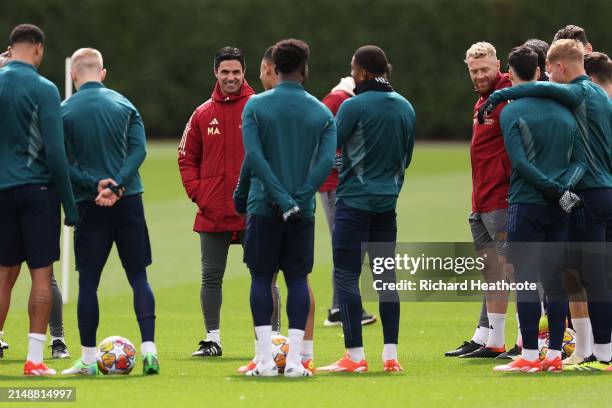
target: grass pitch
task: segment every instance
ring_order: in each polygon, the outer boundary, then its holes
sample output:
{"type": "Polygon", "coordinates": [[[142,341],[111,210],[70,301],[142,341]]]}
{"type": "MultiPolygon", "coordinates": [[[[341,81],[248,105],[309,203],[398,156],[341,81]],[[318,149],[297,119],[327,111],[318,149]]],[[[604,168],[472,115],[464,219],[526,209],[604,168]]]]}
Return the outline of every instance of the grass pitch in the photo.
{"type": "MultiPolygon", "coordinates": [[[[464,361],[443,357],[444,353],[472,334],[480,307],[478,303],[402,303],[399,358],[406,371],[394,374],[384,373],[381,364],[382,336],[380,322],[364,328],[364,339],[370,372],[362,375],[319,374],[312,378],[286,380],[282,377],[265,379],[245,378],[236,373],[236,368],[250,359],[253,353],[253,333],[248,301],[249,279],[240,247],[231,247],[224,284],[224,305],[222,311],[223,358],[195,359],[190,356],[204,332],[199,302],[200,268],[199,239],[191,230],[196,209],[185,196],[176,164],[176,145],[152,142],[142,173],[145,185],[145,209],[152,241],[154,262],[148,271],[157,302],[157,322],[156,341],[160,352],[161,376],[144,377],[140,360],[131,376],[122,377],[73,378],[65,377],[27,379],[20,374],[27,351],[27,296],[30,284],[27,271],[22,272],[13,294],[13,301],[5,328],[5,338],[11,345],[0,365],[0,387],[77,387],[77,403],[61,403],[56,406],[119,407],[265,406],[283,404],[291,407],[308,406],[456,406],[533,407],[608,406],[612,374],[579,375],[569,374],[503,375],[492,373],[492,361],[464,361]]],[[[470,241],[467,219],[471,195],[468,146],[461,144],[434,145],[417,143],[398,206],[398,242],[470,241]]],[[[331,298],[331,246],[324,215],[318,211],[315,266],[310,278],[316,295],[315,364],[322,365],[335,361],[343,352],[341,329],[322,326],[331,298]]],[[[131,339],[139,348],[140,338],[132,307],[131,291],[114,250],[102,277],[99,293],[101,316],[98,339],[111,335],[121,335],[131,339]]],[[[79,357],[80,351],[76,314],[77,274],[72,272],[70,301],[64,310],[66,339],[73,357],[79,357]]],[[[514,310],[511,306],[507,327],[507,345],[513,346],[516,335],[514,310]]],[[[69,366],[72,360],[48,360],[49,365],[59,372],[69,366]]],[[[367,303],[365,308],[377,314],[376,304],[367,303]]]]}

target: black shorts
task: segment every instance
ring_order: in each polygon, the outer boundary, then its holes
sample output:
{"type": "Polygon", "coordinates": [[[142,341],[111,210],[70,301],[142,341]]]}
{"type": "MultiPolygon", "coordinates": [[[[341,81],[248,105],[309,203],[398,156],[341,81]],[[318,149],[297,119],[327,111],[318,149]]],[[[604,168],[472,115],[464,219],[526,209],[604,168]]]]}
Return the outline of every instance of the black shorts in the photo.
{"type": "Polygon", "coordinates": [[[123,266],[126,270],[143,269],[152,263],[149,235],[144,215],[144,211],[141,194],[121,198],[113,207],[101,207],[96,205],[94,201],[90,201],[79,204],[79,225],[75,228],[74,239],[76,269],[90,273],[102,271],[113,244],[117,244],[117,250],[123,266]]]}
{"type": "Polygon", "coordinates": [[[48,267],[60,258],[60,235],[61,227],[60,200],[53,187],[42,184],[35,184],[21,186],[0,192],[0,265],[7,266],[14,266],[26,261],[30,269],[48,267]]]}
{"type": "Polygon", "coordinates": [[[311,272],[313,266],[314,244],[314,217],[305,218],[290,222],[283,222],[280,218],[255,215],[249,215],[247,219],[244,246],[244,261],[253,273],[274,274],[281,270],[286,274],[294,276],[304,276],[311,272]]]}

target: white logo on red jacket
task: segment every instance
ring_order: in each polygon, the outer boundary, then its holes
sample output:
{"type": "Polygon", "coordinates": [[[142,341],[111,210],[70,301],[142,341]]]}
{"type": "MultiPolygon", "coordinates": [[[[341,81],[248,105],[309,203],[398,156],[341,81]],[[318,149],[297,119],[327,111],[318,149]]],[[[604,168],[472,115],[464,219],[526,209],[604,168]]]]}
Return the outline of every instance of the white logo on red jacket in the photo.
{"type": "Polygon", "coordinates": [[[218,128],[219,123],[217,119],[216,118],[212,118],[214,119],[209,123],[209,127],[207,129],[207,134],[210,135],[219,135],[220,133],[219,129],[218,128]]]}

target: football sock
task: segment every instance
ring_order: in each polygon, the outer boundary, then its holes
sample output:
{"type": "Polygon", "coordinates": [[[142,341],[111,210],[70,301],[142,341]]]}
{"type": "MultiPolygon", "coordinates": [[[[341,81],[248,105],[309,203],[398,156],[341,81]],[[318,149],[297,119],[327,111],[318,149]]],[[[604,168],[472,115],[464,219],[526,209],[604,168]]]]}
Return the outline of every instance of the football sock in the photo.
{"type": "Polygon", "coordinates": [[[602,362],[609,362],[612,358],[612,352],[611,343],[601,344],[597,344],[596,342],[593,346],[593,354],[597,359],[598,360],[602,362]]]}
{"type": "Polygon", "coordinates": [[[523,348],[522,351],[522,355],[521,353],[522,358],[528,361],[533,362],[539,360],[539,353],[537,349],[529,349],[523,348]]]}
{"type": "Polygon", "coordinates": [[[290,347],[287,356],[287,364],[294,366],[301,364],[300,353],[302,349],[302,344],[304,335],[304,331],[299,329],[291,329],[291,327],[288,331],[288,335],[290,347]]]}
{"type": "Polygon", "coordinates": [[[142,342],[154,341],[155,321],[155,302],[154,295],[147,280],[146,268],[132,270],[126,270],[128,280],[133,290],[133,304],[140,330],[142,342]]]}
{"type": "Polygon", "coordinates": [[[568,302],[550,301],[547,306],[549,333],[549,349],[557,350],[561,350],[561,348],[565,331],[565,324],[568,308],[568,302]]]}
{"type": "Polygon", "coordinates": [[[40,364],[43,360],[43,353],[44,345],[46,341],[46,334],[30,333],[28,335],[28,352],[27,359],[35,364],[40,364]]]}
{"type": "Polygon", "coordinates": [[[96,333],[99,321],[99,308],[97,294],[97,288],[99,283],[101,270],[88,270],[82,267],[79,271],[79,286],[77,308],[77,319],[81,345],[88,347],[96,347],[96,333]]]}
{"type": "MultiPolygon", "coordinates": [[[[304,330],[307,320],[310,308],[310,298],[306,276],[294,277],[296,276],[285,276],[285,280],[287,288],[287,295],[286,308],[288,319],[288,324],[290,328],[304,330]]],[[[296,351],[299,356],[300,349],[299,347],[296,351]]]]}
{"type": "Polygon", "coordinates": [[[350,359],[354,362],[359,362],[365,359],[364,347],[355,347],[353,348],[349,348],[347,349],[349,356],[350,359]]]}
{"type": "Polygon", "coordinates": [[[65,342],[64,339],[64,337],[59,337],[51,336],[51,343],[52,343],[57,340],[62,341],[60,342],[65,342]]]}
{"type": "Polygon", "coordinates": [[[266,325],[262,326],[256,326],[255,328],[257,339],[256,356],[257,362],[265,365],[269,365],[273,363],[272,356],[272,349],[271,336],[272,330],[271,325],[266,325]]]}
{"type": "MultiPolygon", "coordinates": [[[[270,342],[271,328],[271,323],[270,319],[273,311],[273,301],[271,288],[271,284],[273,276],[269,274],[258,272],[251,268],[251,277],[250,304],[255,327],[261,327],[266,326],[270,327],[270,334],[267,335],[267,341],[270,342]]],[[[257,331],[256,336],[259,341],[260,337],[257,331]]]]}
{"type": "Polygon", "coordinates": [[[49,320],[49,331],[50,335],[54,338],[62,338],[62,342],[64,337],[63,318],[63,301],[61,292],[59,288],[53,274],[51,278],[52,298],[52,305],[49,320]]]}
{"type": "Polygon", "coordinates": [[[384,344],[383,349],[382,357],[383,361],[393,360],[397,360],[397,344],[384,344]]]}
{"type": "MultiPolygon", "coordinates": [[[[589,301],[588,304],[589,315],[591,322],[593,340],[595,344],[608,344],[611,335],[612,323],[612,302],[606,301],[589,301]]],[[[596,291],[592,289],[588,292],[589,298],[598,299],[608,299],[612,297],[609,293],[603,294],[599,294],[599,290],[596,291]]],[[[607,282],[603,281],[602,285],[606,285],[607,282]]]]}
{"type": "Polygon", "coordinates": [[[157,356],[157,349],[155,343],[151,341],[146,341],[148,342],[143,342],[141,345],[141,353],[143,356],[149,353],[150,353],[157,356]]]}
{"type": "Polygon", "coordinates": [[[472,338],[472,341],[479,344],[484,345],[487,343],[489,335],[489,328],[487,327],[478,326],[476,329],[472,338]]]}
{"type": "Polygon", "coordinates": [[[303,340],[302,344],[301,353],[301,357],[302,361],[306,361],[313,358],[314,352],[314,341],[312,340],[303,340]]]}
{"type": "Polygon", "coordinates": [[[271,291],[273,299],[273,311],[271,317],[272,331],[276,334],[280,334],[281,326],[281,310],[282,306],[281,301],[281,296],[278,284],[274,283],[271,288],[271,291]]]}
{"type": "Polygon", "coordinates": [[[340,309],[338,308],[331,308],[330,310],[330,314],[336,313],[340,311],[340,309]]]}
{"type": "Polygon", "coordinates": [[[96,347],[88,347],[82,346],[82,351],[81,362],[85,365],[90,365],[96,362],[96,355],[97,351],[96,347]]]}
{"type": "Polygon", "coordinates": [[[488,313],[488,318],[490,327],[488,339],[485,346],[492,348],[500,348],[504,346],[505,332],[505,327],[506,315],[499,313],[488,313]]]}
{"type": "Polygon", "coordinates": [[[212,341],[219,345],[221,345],[220,334],[220,330],[211,330],[207,332],[207,341],[212,341]]]}
{"type": "MultiPolygon", "coordinates": [[[[479,320],[477,326],[489,328],[489,323],[487,314],[486,297],[487,296],[483,296],[483,299],[480,312],[479,320]]],[[[485,341],[486,343],[486,338],[485,341]]]]}
{"type": "Polygon", "coordinates": [[[3,338],[5,333],[4,331],[0,331],[0,338],[3,338]]]}
{"type": "Polygon", "coordinates": [[[546,356],[546,359],[550,360],[554,360],[555,358],[563,356],[560,350],[548,349],[546,356]]]}
{"type": "Polygon", "coordinates": [[[576,333],[575,349],[574,354],[580,357],[585,358],[589,357],[592,353],[592,342],[591,338],[592,332],[590,320],[589,318],[572,318],[572,324],[576,333]]]}

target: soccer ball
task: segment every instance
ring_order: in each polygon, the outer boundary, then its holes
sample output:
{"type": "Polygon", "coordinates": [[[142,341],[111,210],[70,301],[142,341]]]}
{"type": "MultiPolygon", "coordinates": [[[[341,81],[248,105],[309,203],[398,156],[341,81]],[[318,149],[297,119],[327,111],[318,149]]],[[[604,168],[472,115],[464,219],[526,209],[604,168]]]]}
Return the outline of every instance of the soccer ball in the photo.
{"type": "MultiPolygon", "coordinates": [[[[564,359],[572,355],[575,349],[575,331],[569,328],[566,328],[562,342],[561,350],[562,352],[562,358],[564,359]]],[[[544,359],[548,350],[549,346],[549,340],[548,333],[544,339],[539,338],[540,344],[539,343],[540,354],[540,358],[544,359]]]]}
{"type": "Polygon", "coordinates": [[[562,344],[562,351],[565,358],[570,356],[574,353],[576,344],[576,338],[575,340],[576,335],[575,331],[569,328],[568,327],[565,331],[562,344]]]}
{"type": "Polygon", "coordinates": [[[287,337],[280,335],[274,335],[271,337],[272,345],[272,357],[275,362],[278,369],[279,373],[283,373],[285,368],[287,355],[289,350],[289,340],[287,337]]]}
{"type": "Polygon", "coordinates": [[[98,345],[97,356],[97,363],[100,371],[104,374],[113,375],[117,374],[126,375],[130,373],[134,367],[136,362],[136,353],[133,344],[127,339],[120,336],[112,336],[105,339],[98,345]]]}

